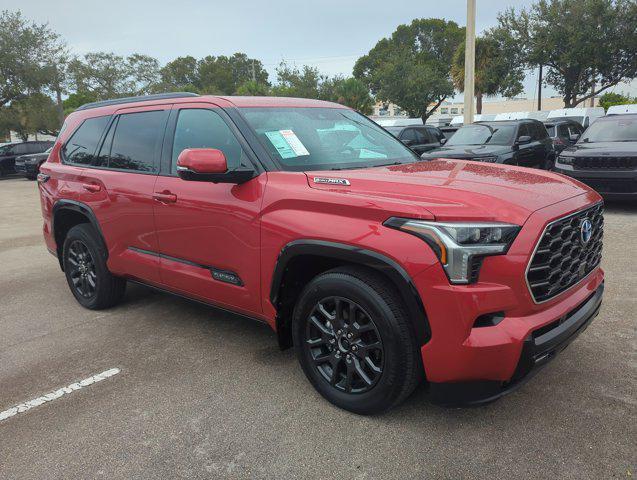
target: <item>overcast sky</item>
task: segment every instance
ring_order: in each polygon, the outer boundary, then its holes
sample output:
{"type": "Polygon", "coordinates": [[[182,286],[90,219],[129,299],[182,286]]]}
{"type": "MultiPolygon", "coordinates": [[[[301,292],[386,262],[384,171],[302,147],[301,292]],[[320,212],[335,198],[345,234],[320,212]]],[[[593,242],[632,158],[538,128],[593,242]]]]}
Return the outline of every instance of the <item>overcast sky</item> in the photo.
{"type": "MultiPolygon", "coordinates": [[[[415,18],[437,17],[455,21],[462,26],[466,23],[466,0],[278,0],[274,1],[260,0],[180,0],[167,2],[160,0],[102,0],[0,0],[0,10],[21,9],[25,16],[39,23],[48,22],[51,28],[63,36],[74,53],[81,54],[91,51],[111,51],[121,55],[137,52],[155,56],[162,64],[179,56],[189,55],[199,58],[209,55],[229,55],[239,51],[261,60],[270,74],[270,80],[275,81],[275,67],[284,59],[290,64],[316,66],[322,73],[351,75],[353,64],[358,57],[368,52],[380,38],[391,35],[397,25],[410,22],[415,18]]],[[[480,32],[496,24],[498,12],[508,7],[518,8],[532,4],[532,0],[478,0],[476,29],[480,32]]],[[[527,97],[536,97],[534,85],[537,79],[534,73],[530,73],[525,83],[527,97]]],[[[553,92],[547,89],[545,96],[553,92]]]]}

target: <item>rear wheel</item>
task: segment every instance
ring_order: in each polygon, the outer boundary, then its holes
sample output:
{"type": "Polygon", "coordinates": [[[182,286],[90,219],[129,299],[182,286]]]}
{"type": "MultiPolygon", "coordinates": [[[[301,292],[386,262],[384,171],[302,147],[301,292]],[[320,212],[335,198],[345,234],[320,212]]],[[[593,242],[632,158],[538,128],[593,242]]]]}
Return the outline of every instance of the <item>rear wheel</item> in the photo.
{"type": "Polygon", "coordinates": [[[79,303],[83,306],[90,309],[102,309],[110,307],[118,303],[122,298],[125,292],[126,280],[112,275],[106,265],[106,253],[93,227],[88,224],[80,224],[70,229],[65,239],[63,249],[63,261],[66,278],[71,291],[79,303]]]}
{"type": "Polygon", "coordinates": [[[399,297],[392,284],[374,272],[353,267],[335,269],[318,276],[306,286],[296,305],[293,318],[293,334],[296,352],[304,372],[317,391],[335,405],[359,414],[372,414],[382,412],[403,401],[415,388],[422,377],[417,346],[399,297]]]}

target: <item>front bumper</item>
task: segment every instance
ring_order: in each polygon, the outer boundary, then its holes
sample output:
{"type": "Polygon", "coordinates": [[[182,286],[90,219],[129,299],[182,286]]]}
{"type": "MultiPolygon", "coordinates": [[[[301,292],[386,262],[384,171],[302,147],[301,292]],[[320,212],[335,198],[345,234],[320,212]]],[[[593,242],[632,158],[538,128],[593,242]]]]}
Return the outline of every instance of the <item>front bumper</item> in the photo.
{"type": "Polygon", "coordinates": [[[603,282],[593,294],[588,297],[585,301],[573,310],[546,326],[528,334],[524,340],[519,360],[513,375],[510,380],[505,382],[495,381],[476,381],[449,383],[441,383],[431,382],[430,387],[430,394],[432,402],[445,406],[455,406],[478,405],[491,402],[517,389],[536,374],[539,370],[550,362],[556,355],[567,347],[580,333],[584,331],[598,314],[602,301],[604,286],[603,282]]]}
{"type": "Polygon", "coordinates": [[[594,169],[586,170],[573,168],[572,166],[555,163],[554,171],[575,179],[589,186],[608,199],[637,198],[637,170],[612,170],[594,169]]]}
{"type": "Polygon", "coordinates": [[[33,175],[37,174],[38,169],[36,163],[16,162],[14,167],[16,172],[25,175],[33,175]]]}

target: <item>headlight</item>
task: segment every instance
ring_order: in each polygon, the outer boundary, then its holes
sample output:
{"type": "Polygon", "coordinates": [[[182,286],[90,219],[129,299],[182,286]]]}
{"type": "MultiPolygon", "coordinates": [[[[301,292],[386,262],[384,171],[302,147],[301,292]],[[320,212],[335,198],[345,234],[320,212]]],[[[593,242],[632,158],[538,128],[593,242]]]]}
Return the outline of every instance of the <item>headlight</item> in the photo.
{"type": "Polygon", "coordinates": [[[440,222],[413,220],[393,217],[386,221],[384,225],[410,233],[420,238],[429,244],[439,259],[451,283],[465,284],[477,281],[482,260],[486,256],[505,254],[520,230],[519,226],[505,223],[459,222],[440,222]]]}
{"type": "Polygon", "coordinates": [[[557,159],[557,163],[563,164],[566,165],[573,165],[574,161],[574,157],[572,157],[560,155],[557,159]]]}

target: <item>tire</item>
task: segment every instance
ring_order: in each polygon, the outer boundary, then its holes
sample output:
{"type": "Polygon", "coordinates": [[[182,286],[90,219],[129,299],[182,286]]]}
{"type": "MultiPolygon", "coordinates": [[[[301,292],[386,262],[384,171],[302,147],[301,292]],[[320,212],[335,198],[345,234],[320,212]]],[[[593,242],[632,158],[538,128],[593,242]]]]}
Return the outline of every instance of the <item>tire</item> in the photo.
{"type": "Polygon", "coordinates": [[[107,255],[100,238],[94,228],[88,224],[81,224],[71,228],[64,241],[63,250],[63,264],[68,285],[77,301],[86,308],[93,310],[105,309],[115,305],[120,302],[124,295],[126,287],[126,280],[112,275],[106,265],[107,255]]]}
{"type": "Polygon", "coordinates": [[[299,297],[294,310],[292,322],[292,332],[296,355],[307,378],[321,395],[336,406],[355,413],[364,415],[381,413],[399,404],[409,396],[423,378],[421,361],[417,344],[399,295],[394,286],[381,275],[364,268],[354,267],[339,267],[318,276],[309,282],[299,297]]]}

